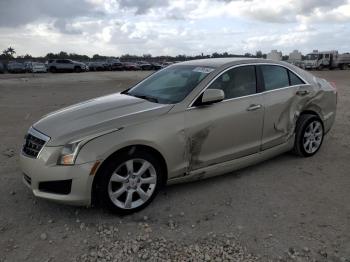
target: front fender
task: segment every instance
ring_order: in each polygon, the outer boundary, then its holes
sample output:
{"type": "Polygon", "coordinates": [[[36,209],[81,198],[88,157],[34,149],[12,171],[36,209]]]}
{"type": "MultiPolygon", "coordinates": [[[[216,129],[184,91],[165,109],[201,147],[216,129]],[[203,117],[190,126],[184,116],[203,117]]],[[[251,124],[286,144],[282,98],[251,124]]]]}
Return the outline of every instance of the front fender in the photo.
{"type": "Polygon", "coordinates": [[[185,151],[185,147],[184,118],[183,113],[176,113],[174,114],[167,114],[156,119],[156,120],[126,127],[118,131],[114,132],[95,138],[84,145],[81,149],[76,160],[76,164],[80,164],[98,160],[102,162],[115,152],[126,147],[136,145],[142,145],[151,147],[159,152],[165,160],[168,168],[168,178],[183,173],[186,167],[185,151]]]}

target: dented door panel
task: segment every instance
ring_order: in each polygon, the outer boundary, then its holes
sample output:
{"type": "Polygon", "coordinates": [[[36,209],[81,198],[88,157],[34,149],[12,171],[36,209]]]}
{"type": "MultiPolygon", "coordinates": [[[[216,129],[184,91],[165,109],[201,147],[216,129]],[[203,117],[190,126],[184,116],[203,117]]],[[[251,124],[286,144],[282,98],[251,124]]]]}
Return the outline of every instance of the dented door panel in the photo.
{"type": "Polygon", "coordinates": [[[333,123],[335,116],[335,104],[336,94],[333,88],[327,88],[316,85],[310,85],[306,84],[304,85],[287,87],[264,93],[264,103],[265,109],[264,124],[262,142],[262,150],[270,148],[286,142],[295,134],[295,129],[298,118],[302,112],[311,112],[318,115],[324,122],[326,132],[333,123]]]}
{"type": "Polygon", "coordinates": [[[259,93],[255,95],[234,99],[223,101],[219,103],[207,106],[192,108],[185,112],[185,132],[187,139],[186,151],[188,155],[189,171],[227,161],[238,158],[258,152],[260,147],[263,123],[263,118],[264,110],[262,106],[254,110],[247,110],[253,105],[263,105],[262,97],[259,93]]]}
{"type": "Polygon", "coordinates": [[[298,96],[297,97],[296,93],[299,87],[294,85],[294,87],[290,87],[278,89],[271,91],[263,93],[264,101],[265,111],[263,132],[261,149],[264,150],[283,143],[286,142],[294,131],[294,124],[298,115],[295,114],[295,110],[298,106],[299,100],[303,98],[298,96]]]}

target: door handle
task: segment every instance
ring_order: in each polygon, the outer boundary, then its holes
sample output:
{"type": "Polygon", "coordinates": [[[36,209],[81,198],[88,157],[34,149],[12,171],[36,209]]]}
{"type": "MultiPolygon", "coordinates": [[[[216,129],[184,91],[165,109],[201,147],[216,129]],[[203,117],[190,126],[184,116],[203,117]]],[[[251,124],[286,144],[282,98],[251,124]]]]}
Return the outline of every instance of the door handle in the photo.
{"type": "Polygon", "coordinates": [[[247,111],[253,111],[258,110],[263,106],[259,104],[253,104],[251,105],[247,108],[247,111]]]}
{"type": "Polygon", "coordinates": [[[299,90],[295,93],[300,96],[304,96],[310,93],[309,91],[305,90],[299,90]]]}

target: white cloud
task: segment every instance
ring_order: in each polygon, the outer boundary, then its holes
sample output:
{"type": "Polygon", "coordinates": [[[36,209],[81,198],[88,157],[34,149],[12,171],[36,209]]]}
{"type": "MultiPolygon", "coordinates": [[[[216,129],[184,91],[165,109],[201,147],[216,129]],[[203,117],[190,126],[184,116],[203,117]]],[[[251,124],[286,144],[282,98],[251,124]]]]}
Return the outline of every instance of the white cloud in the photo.
{"type": "Polygon", "coordinates": [[[0,50],[13,45],[19,54],[31,53],[35,55],[44,55],[49,52],[58,52],[62,50],[69,52],[84,53],[91,55],[97,53],[109,55],[120,55],[124,53],[139,54],[149,53],[156,55],[194,54],[220,52],[231,52],[235,53],[254,52],[259,49],[266,52],[276,48],[287,51],[295,49],[307,50],[314,49],[339,49],[347,52],[350,32],[350,0],[231,0],[152,0],[148,1],[138,0],[62,0],[58,1],[32,0],[13,0],[9,2],[0,1],[0,50]]]}

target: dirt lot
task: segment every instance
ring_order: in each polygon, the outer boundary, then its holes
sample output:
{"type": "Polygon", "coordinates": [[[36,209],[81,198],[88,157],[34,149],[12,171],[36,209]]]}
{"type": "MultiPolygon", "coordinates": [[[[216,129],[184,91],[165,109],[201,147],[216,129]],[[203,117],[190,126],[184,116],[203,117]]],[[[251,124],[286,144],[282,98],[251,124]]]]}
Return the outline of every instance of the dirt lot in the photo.
{"type": "Polygon", "coordinates": [[[0,261],[88,261],[169,260],[216,261],[233,260],[255,261],[281,260],[312,261],[350,261],[350,71],[325,71],[313,73],[336,82],[339,93],[338,109],[336,122],[317,155],[308,159],[299,158],[291,154],[286,154],[252,167],[219,177],[194,183],[171,186],[162,191],[152,204],[142,212],[126,217],[118,217],[96,208],[80,208],[56,204],[35,198],[23,184],[18,162],[18,156],[24,135],[31,124],[46,113],[76,102],[122,90],[146,76],[146,72],[105,72],[76,74],[0,75],[0,261]]]}

